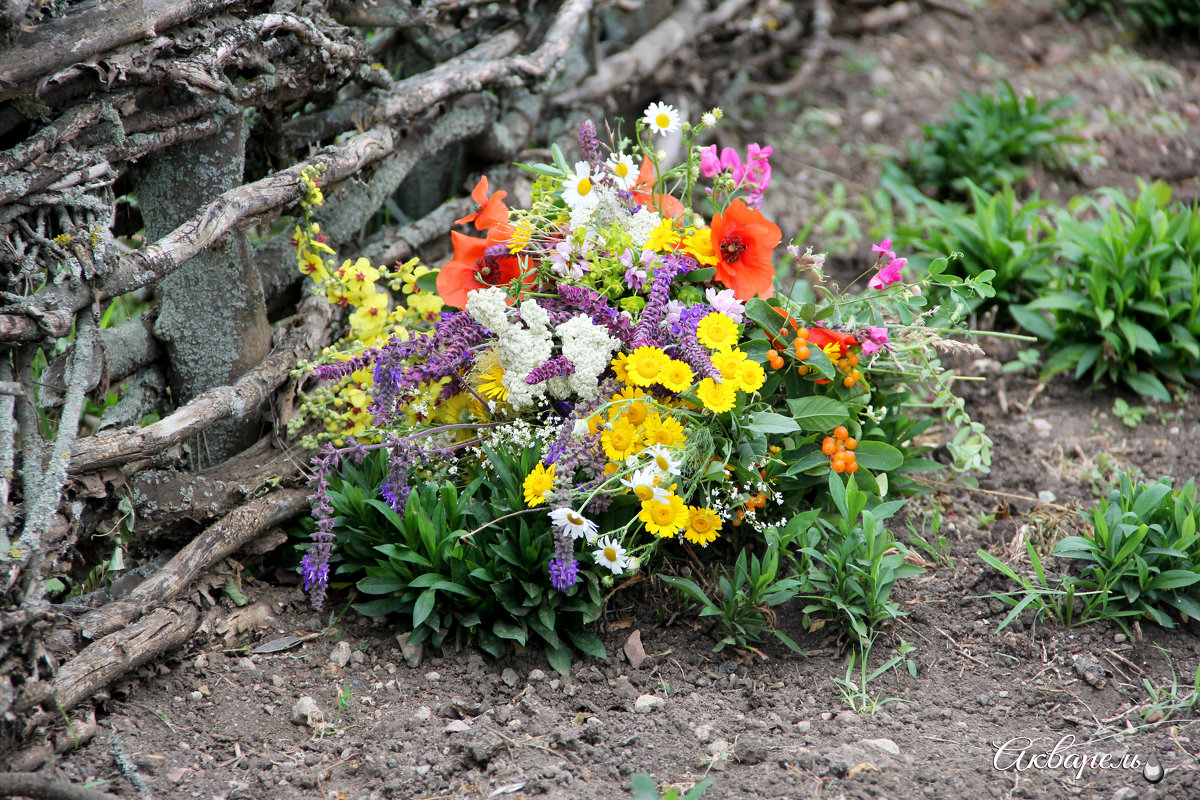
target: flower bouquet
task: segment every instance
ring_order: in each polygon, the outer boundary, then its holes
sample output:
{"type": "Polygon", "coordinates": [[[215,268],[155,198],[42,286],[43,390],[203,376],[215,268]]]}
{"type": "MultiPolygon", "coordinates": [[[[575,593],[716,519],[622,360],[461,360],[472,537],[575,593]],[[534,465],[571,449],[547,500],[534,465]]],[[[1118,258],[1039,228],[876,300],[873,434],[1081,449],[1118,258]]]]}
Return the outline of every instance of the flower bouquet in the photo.
{"type": "MultiPolygon", "coordinates": [[[[555,145],[551,163],[523,165],[534,177],[528,209],[511,209],[483,176],[472,194],[478,210],[455,223],[469,231],[452,230],[453,257],[436,272],[412,262],[390,270],[335,260],[308,213],[296,232],[299,263],[331,301],[353,308],[347,336],[313,369],[325,387],[310,395],[300,419],[323,418],[325,444],[313,479],[315,531],[301,566],[305,587],[320,606],[334,563],[365,592],[383,597],[366,605],[368,613],[408,609],[415,627],[438,641],[454,624],[472,632],[481,625],[480,604],[495,601],[480,581],[521,584],[531,601],[517,617],[534,620],[554,592],[569,597],[600,582],[637,575],[652,558],[686,555],[736,533],[744,543],[827,503],[831,485],[845,481],[879,497],[911,487],[907,473],[932,466],[912,440],[934,421],[911,419],[904,409],[917,391],[946,406],[959,429],[954,454],[979,466],[986,462],[987,438],[966,416],[935,356],[942,332],[926,328],[922,284],[903,281],[905,262],[881,241],[863,292],[842,292],[823,276],[822,257],[781,245],[782,233],[759,209],[771,181],[771,148],[751,145],[745,154],[695,144],[722,116],[716,109],[689,126],[672,106],[654,102],[636,123],[632,138],[602,142],[590,122],[579,130],[580,159],[571,165],[555,145]],[[441,524],[463,526],[437,558],[423,527],[407,545],[373,540],[355,544],[350,512],[334,503],[374,503],[399,530],[414,531],[413,509],[449,504],[441,524]],[[366,459],[378,450],[379,487],[359,487],[353,502],[330,486],[331,475],[366,459]],[[687,157],[672,166],[656,144],[662,135],[682,133],[687,157]],[[507,580],[487,564],[499,561],[527,571],[507,580]],[[440,596],[460,603],[453,615],[436,614],[440,596]],[[495,554],[486,557],[473,550],[490,531],[495,554]],[[458,517],[482,493],[469,529],[458,517]],[[332,547],[339,543],[359,554],[338,563],[332,547]],[[531,544],[540,534],[550,544],[541,551],[531,544]]],[[[311,173],[306,210],[320,203],[319,174],[311,173]]],[[[553,621],[543,618],[533,628],[554,646],[553,621]]],[[[351,483],[373,479],[356,470],[351,483]]],[[[939,280],[936,266],[922,283],[939,280]]],[[[505,594],[499,605],[522,604],[505,594]]]]}

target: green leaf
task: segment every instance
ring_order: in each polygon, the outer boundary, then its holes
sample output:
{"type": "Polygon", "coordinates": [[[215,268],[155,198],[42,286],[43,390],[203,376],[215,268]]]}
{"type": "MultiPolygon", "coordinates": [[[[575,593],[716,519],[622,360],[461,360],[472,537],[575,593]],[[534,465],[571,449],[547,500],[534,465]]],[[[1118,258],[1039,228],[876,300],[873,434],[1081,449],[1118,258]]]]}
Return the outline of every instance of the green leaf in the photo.
{"type": "Polygon", "coordinates": [[[432,589],[425,589],[418,597],[413,607],[413,627],[416,628],[421,626],[426,620],[432,612],[436,601],[436,590],[432,589]]]}
{"type": "Polygon", "coordinates": [[[810,431],[828,431],[847,420],[849,413],[845,405],[835,399],[822,396],[811,396],[789,399],[787,403],[791,413],[791,417],[799,429],[810,431]]]}
{"type": "Polygon", "coordinates": [[[1055,331],[1053,326],[1040,314],[1025,305],[1009,305],[1009,311],[1015,321],[1023,328],[1039,338],[1051,341],[1055,339],[1055,331]]]}
{"type": "Polygon", "coordinates": [[[901,451],[889,444],[879,441],[869,440],[859,442],[857,447],[854,451],[855,458],[861,467],[875,471],[888,471],[896,469],[903,464],[904,459],[901,451]]]}
{"type": "Polygon", "coordinates": [[[547,645],[545,649],[546,657],[552,668],[565,677],[569,676],[571,667],[571,658],[569,650],[565,646],[555,647],[547,645]]]}
{"type": "Polygon", "coordinates": [[[680,276],[679,281],[690,283],[704,283],[712,279],[716,273],[715,267],[705,267],[689,271],[680,276]]]}
{"type": "Polygon", "coordinates": [[[1174,569],[1165,571],[1154,577],[1150,582],[1148,589],[1155,590],[1170,590],[1193,585],[1200,580],[1200,572],[1180,569],[1174,569]]]}
{"type": "Polygon", "coordinates": [[[434,270],[422,274],[418,276],[415,282],[416,288],[425,292],[437,293],[437,278],[440,270],[434,270]]]}
{"type": "MultiPolygon", "coordinates": [[[[787,434],[801,430],[801,427],[793,418],[772,412],[764,411],[751,414],[749,422],[743,425],[744,428],[764,434],[787,434]]],[[[809,400],[818,398],[805,398],[809,400]]]]}
{"type": "Polygon", "coordinates": [[[1142,395],[1166,402],[1172,401],[1170,395],[1159,379],[1148,373],[1140,372],[1138,373],[1126,373],[1122,375],[1122,380],[1132,389],[1142,395]]]}
{"type": "Polygon", "coordinates": [[[405,590],[408,586],[407,582],[392,577],[376,576],[368,576],[359,580],[356,586],[362,593],[375,595],[384,594],[405,590]]]}
{"type": "Polygon", "coordinates": [[[235,579],[231,576],[224,585],[223,591],[237,607],[242,607],[248,604],[249,600],[243,592],[235,579]]]}

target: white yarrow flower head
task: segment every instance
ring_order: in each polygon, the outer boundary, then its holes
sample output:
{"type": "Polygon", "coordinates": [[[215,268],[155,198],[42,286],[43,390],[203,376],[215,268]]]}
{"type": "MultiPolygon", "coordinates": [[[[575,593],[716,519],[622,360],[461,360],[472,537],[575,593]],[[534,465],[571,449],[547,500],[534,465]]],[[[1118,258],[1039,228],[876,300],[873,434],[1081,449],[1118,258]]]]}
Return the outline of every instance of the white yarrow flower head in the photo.
{"type": "Polygon", "coordinates": [[[643,121],[652,133],[666,135],[680,130],[681,125],[679,112],[676,108],[668,104],[654,102],[647,107],[643,121]]]}
{"type": "Polygon", "coordinates": [[[629,154],[614,152],[610,156],[607,162],[608,170],[621,190],[630,190],[636,182],[637,172],[633,159],[629,154]]]}
{"type": "Polygon", "coordinates": [[[673,449],[661,444],[657,444],[643,450],[643,454],[649,456],[651,460],[651,467],[662,475],[679,475],[681,468],[681,460],[673,449]]]}
{"type": "Polygon", "coordinates": [[[598,527],[595,522],[587,519],[581,514],[570,508],[559,508],[550,512],[550,517],[554,525],[573,539],[585,538],[590,542],[594,541],[598,533],[598,527]]]}
{"type": "Polygon", "coordinates": [[[594,190],[594,181],[589,164],[585,160],[575,163],[575,172],[567,177],[563,183],[563,200],[569,207],[573,208],[578,204],[585,201],[594,190]]]}
{"type": "Polygon", "coordinates": [[[623,573],[628,565],[627,551],[610,536],[603,536],[597,543],[597,548],[593,554],[597,564],[608,568],[616,575],[623,573]]]}

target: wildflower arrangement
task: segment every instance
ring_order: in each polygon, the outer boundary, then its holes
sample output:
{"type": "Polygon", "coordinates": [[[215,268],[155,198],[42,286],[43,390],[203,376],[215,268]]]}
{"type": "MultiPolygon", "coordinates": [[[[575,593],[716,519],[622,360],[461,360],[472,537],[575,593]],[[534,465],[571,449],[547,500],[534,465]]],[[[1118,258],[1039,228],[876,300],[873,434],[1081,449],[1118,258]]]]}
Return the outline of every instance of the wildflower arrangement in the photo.
{"type": "MultiPolygon", "coordinates": [[[[388,508],[403,514],[414,486],[443,483],[474,486],[521,463],[519,507],[492,507],[496,526],[516,518],[553,534],[553,551],[541,567],[544,580],[564,595],[598,576],[606,583],[638,572],[650,557],[677,554],[739,532],[744,539],[785,524],[803,509],[824,508],[831,477],[853,474],[858,487],[879,497],[904,485],[905,472],[930,466],[911,439],[929,424],[915,426],[904,409],[912,398],[946,406],[960,429],[951,449],[967,464],[986,467],[988,440],[963,412],[935,350],[959,345],[926,325],[922,284],[904,280],[905,261],[883,240],[859,294],[842,293],[823,276],[821,257],[782,243],[782,231],[761,212],[763,194],[772,183],[771,148],[751,145],[745,153],[695,145],[697,137],[723,117],[716,109],[691,126],[669,105],[654,102],[635,123],[631,138],[602,142],[591,122],[579,129],[580,159],[571,164],[555,145],[551,163],[523,165],[534,177],[529,208],[514,209],[481,178],[472,196],[479,208],[450,233],[454,255],[435,273],[411,263],[392,271],[338,267],[308,221],[297,234],[300,265],[328,296],[353,308],[348,335],[314,369],[324,388],[325,448],[316,460],[313,541],[301,564],[305,585],[318,605],[326,590],[338,523],[328,498],[329,475],[345,459],[360,463],[370,450],[386,450],[387,473],[377,491],[388,508]],[[681,131],[688,156],[674,165],[657,146],[661,136],[681,131]],[[786,294],[776,276],[789,267],[792,286],[786,294]],[[397,302],[393,308],[379,287],[387,284],[397,302]],[[810,302],[795,301],[811,285],[810,302]]],[[[363,592],[383,585],[369,569],[363,592]]],[[[922,283],[941,280],[934,268],[922,283]]]]}

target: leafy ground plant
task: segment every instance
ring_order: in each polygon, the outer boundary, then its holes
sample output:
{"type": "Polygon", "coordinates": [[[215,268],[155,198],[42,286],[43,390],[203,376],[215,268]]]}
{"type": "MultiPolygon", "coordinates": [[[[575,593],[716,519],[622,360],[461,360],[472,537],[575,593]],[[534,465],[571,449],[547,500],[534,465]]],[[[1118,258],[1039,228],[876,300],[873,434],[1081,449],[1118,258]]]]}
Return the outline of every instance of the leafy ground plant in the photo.
{"type": "Polygon", "coordinates": [[[868,661],[874,642],[873,638],[866,642],[851,648],[845,678],[831,678],[848,709],[857,713],[875,714],[882,706],[895,701],[899,698],[884,698],[878,693],[872,694],[868,688],[871,683],[889,671],[904,664],[912,677],[916,678],[917,666],[916,662],[907,656],[916,648],[913,644],[902,640],[900,645],[892,651],[890,659],[868,673],[868,661]]]}
{"type": "Polygon", "coordinates": [[[1173,36],[1182,37],[1193,36],[1200,33],[1200,0],[1067,0],[1064,5],[1066,15],[1076,20],[1090,13],[1103,13],[1113,20],[1120,22],[1127,21],[1142,32],[1161,38],[1173,36]]]}
{"type": "Polygon", "coordinates": [[[1031,543],[1026,546],[1035,576],[1026,578],[990,554],[980,550],[979,557],[1020,586],[1021,592],[994,595],[1014,607],[1000,626],[1001,630],[1025,610],[1033,610],[1038,618],[1045,617],[1073,626],[1109,618],[1126,628],[1129,621],[1147,618],[1168,629],[1175,626],[1174,614],[1183,620],[1200,620],[1200,510],[1194,480],[1175,491],[1169,479],[1135,483],[1123,472],[1119,483],[1091,512],[1092,535],[1063,537],[1054,548],[1053,557],[1079,561],[1081,574],[1050,578],[1031,543]]]}
{"type": "Polygon", "coordinates": [[[841,477],[830,475],[830,495],[837,514],[819,518],[801,539],[797,557],[803,581],[802,594],[808,602],[803,611],[811,629],[818,619],[832,619],[854,634],[859,642],[869,641],[873,631],[879,624],[901,615],[898,605],[890,599],[896,580],[919,575],[923,569],[905,561],[906,549],[884,526],[884,522],[904,505],[900,500],[885,502],[866,509],[869,496],[859,488],[853,476],[843,483],[841,477]]]}
{"type": "Polygon", "coordinates": [[[1029,165],[1050,159],[1057,145],[1074,142],[1076,138],[1058,131],[1066,119],[1053,113],[1074,102],[1068,98],[1058,98],[1042,104],[1034,95],[1020,96],[1008,82],[1001,82],[992,93],[964,94],[949,115],[936,124],[923,126],[924,139],[909,145],[903,166],[913,183],[940,198],[963,197],[967,192],[965,180],[969,180],[988,193],[996,192],[1004,184],[1012,185],[1024,176],[1029,165]]]}
{"type": "Polygon", "coordinates": [[[699,800],[716,779],[707,779],[696,785],[682,795],[676,787],[669,787],[660,794],[658,787],[648,775],[639,773],[631,777],[632,789],[631,800],[699,800]]]}
{"type": "Polygon", "coordinates": [[[1087,222],[1060,215],[1057,237],[1062,263],[1061,278],[1048,294],[1028,304],[1029,311],[1052,311],[1055,324],[1027,325],[1031,331],[1053,342],[1055,352],[1045,364],[1044,377],[1072,369],[1077,379],[1090,374],[1092,384],[1123,382],[1140,394],[1166,402],[1172,399],[1159,376],[1182,385],[1200,377],[1200,206],[1171,205],[1171,190],[1164,183],[1143,184],[1133,201],[1117,190],[1100,190],[1105,202],[1085,197],[1071,203],[1075,217],[1093,211],[1097,218],[1087,222]]]}
{"type": "Polygon", "coordinates": [[[492,472],[486,482],[481,475],[459,491],[451,484],[421,486],[410,493],[402,515],[366,491],[386,478],[387,464],[383,451],[374,451],[359,465],[346,465],[327,491],[335,516],[341,549],[336,557],[335,582],[354,582],[360,592],[377,598],[357,605],[357,610],[369,616],[396,613],[411,624],[410,642],[428,641],[435,646],[472,641],[496,657],[508,647],[540,640],[553,667],[567,673],[571,660],[569,645],[597,657],[604,657],[604,646],[585,626],[599,617],[601,603],[596,577],[587,574],[571,593],[554,592],[541,584],[541,564],[554,553],[552,532],[529,525],[527,517],[512,514],[513,504],[520,504],[521,482],[516,471],[537,458],[533,450],[516,456],[490,451],[492,472]]]}
{"type": "Polygon", "coordinates": [[[774,531],[767,531],[768,545],[762,559],[742,549],[737,558],[733,570],[714,575],[713,583],[715,590],[711,598],[696,582],[683,577],[659,575],[662,580],[677,589],[700,606],[700,616],[711,618],[717,642],[714,653],[728,646],[743,649],[753,649],[769,632],[795,652],[803,652],[793,640],[775,627],[772,609],[794,598],[802,585],[795,577],[780,577],[780,543],[774,531]]]}

